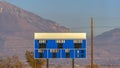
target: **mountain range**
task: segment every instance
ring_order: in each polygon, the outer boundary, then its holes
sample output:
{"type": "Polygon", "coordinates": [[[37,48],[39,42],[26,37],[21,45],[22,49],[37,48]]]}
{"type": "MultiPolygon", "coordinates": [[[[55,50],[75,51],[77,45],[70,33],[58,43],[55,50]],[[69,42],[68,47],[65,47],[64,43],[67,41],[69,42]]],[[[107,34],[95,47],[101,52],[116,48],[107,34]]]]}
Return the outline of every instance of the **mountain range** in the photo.
{"type": "MultiPolygon", "coordinates": [[[[26,57],[24,55],[26,50],[30,50],[33,51],[33,47],[34,43],[33,44],[34,36],[34,32],[70,32],[69,28],[67,28],[63,26],[61,26],[55,22],[41,17],[37,15],[27,11],[21,8],[17,7],[16,6],[6,2],[0,2],[0,56],[5,56],[10,55],[8,56],[16,55],[20,56],[22,58],[26,57]]],[[[95,59],[94,57],[96,63],[105,64],[120,64],[120,45],[120,28],[115,28],[115,29],[105,32],[95,37],[95,42],[94,55],[95,59]]],[[[88,62],[89,63],[87,60],[90,60],[90,41],[88,38],[87,52],[87,56],[88,56],[86,60],[82,60],[77,59],[76,62],[77,63],[84,63],[88,62]],[[82,62],[83,61],[85,62],[82,62]]],[[[54,60],[56,61],[52,63],[57,63],[55,62],[61,63],[57,60],[54,60]]],[[[63,63],[65,64],[63,60],[62,62],[63,63]]],[[[66,60],[65,61],[66,63],[66,60]]]]}

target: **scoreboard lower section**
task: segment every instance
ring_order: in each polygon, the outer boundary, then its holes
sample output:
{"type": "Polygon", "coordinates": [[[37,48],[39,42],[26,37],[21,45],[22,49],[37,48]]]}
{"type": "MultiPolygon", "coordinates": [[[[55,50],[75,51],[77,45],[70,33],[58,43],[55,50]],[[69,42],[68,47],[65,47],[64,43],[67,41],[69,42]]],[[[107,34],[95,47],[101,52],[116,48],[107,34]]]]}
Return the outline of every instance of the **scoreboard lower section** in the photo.
{"type": "Polygon", "coordinates": [[[80,49],[82,50],[78,49],[79,50],[73,49],[75,50],[71,49],[62,49],[60,50],[56,49],[58,50],[54,49],[48,49],[46,50],[45,48],[44,50],[40,51],[42,50],[35,50],[35,56],[36,60],[38,58],[86,58],[86,50],[82,49],[84,50],[80,49]],[[55,52],[54,53],[54,51],[55,51],[55,52]],[[68,51],[68,52],[67,53],[67,51],[68,51]]]}
{"type": "Polygon", "coordinates": [[[86,33],[35,33],[34,48],[34,57],[35,59],[44,58],[49,58],[47,59],[52,58],[86,58],[86,33]]]}

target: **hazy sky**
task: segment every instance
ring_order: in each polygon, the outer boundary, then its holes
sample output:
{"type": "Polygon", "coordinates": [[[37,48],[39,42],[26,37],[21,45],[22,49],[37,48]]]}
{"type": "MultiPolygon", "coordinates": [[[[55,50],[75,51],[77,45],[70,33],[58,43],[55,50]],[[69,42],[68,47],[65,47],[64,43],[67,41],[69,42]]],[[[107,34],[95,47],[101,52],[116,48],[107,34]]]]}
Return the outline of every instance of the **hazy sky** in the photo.
{"type": "Polygon", "coordinates": [[[95,24],[95,31],[96,35],[97,35],[103,32],[107,31],[111,29],[120,27],[120,0],[6,0],[13,4],[18,6],[24,9],[39,15],[44,18],[49,19],[55,21],[60,24],[66,26],[72,30],[74,32],[85,32],[89,33],[90,29],[90,20],[91,16],[94,16],[95,24]]]}

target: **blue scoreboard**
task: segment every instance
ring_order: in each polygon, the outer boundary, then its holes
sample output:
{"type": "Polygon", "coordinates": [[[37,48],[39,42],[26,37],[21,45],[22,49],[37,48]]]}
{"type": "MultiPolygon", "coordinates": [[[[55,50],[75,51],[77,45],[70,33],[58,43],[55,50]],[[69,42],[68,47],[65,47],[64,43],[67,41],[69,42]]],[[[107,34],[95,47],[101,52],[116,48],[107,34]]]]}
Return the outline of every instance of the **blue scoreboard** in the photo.
{"type": "Polygon", "coordinates": [[[51,58],[73,58],[71,59],[78,58],[86,58],[86,33],[34,33],[34,57],[35,59],[44,58],[48,59],[51,58]]]}

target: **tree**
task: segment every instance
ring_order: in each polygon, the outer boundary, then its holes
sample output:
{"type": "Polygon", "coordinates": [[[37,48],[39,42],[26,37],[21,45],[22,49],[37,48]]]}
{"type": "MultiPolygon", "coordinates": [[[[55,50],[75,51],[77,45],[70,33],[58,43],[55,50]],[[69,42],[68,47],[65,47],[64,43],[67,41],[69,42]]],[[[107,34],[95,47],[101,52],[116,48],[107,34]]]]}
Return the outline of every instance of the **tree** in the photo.
{"type": "Polygon", "coordinates": [[[46,61],[43,59],[34,59],[34,53],[29,51],[26,51],[26,55],[25,53],[27,61],[32,68],[42,68],[42,67],[45,63],[46,61]]]}

